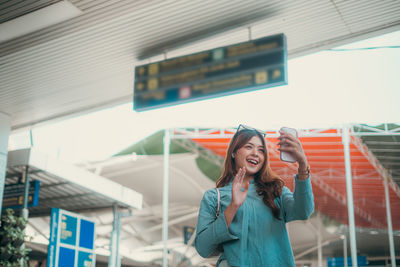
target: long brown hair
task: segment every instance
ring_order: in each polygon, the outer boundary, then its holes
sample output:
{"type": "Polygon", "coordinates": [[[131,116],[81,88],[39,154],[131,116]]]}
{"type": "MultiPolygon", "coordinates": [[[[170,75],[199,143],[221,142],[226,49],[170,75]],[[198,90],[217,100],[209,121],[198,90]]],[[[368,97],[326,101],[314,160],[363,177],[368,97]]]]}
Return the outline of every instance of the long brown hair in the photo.
{"type": "Polygon", "coordinates": [[[252,137],[257,136],[260,138],[264,147],[264,162],[262,168],[254,176],[254,181],[258,195],[262,196],[264,204],[270,207],[275,218],[279,219],[280,208],[275,204],[274,199],[280,196],[285,182],[270,168],[268,153],[266,146],[265,140],[261,134],[256,130],[246,128],[236,132],[230,142],[224,162],[222,176],[216,181],[216,187],[222,187],[229,183],[233,179],[236,174],[236,167],[235,160],[232,156],[235,152],[246,144],[252,137]]]}

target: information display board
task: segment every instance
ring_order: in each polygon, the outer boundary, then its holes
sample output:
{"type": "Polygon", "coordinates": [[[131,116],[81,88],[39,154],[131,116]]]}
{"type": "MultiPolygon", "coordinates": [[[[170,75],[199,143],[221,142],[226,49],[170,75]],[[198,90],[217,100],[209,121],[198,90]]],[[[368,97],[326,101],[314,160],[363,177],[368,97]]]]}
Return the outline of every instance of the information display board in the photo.
{"type": "MultiPolygon", "coordinates": [[[[15,209],[22,208],[23,206],[25,190],[25,183],[18,183],[16,184],[9,184],[5,185],[4,191],[3,208],[8,208],[15,209]]],[[[40,185],[40,181],[36,180],[29,183],[28,203],[28,207],[33,207],[38,206],[40,185]]]]}
{"type": "Polygon", "coordinates": [[[190,55],[170,59],[135,67],[134,98],[134,110],[140,111],[210,98],[287,84],[287,54],[286,39],[284,34],[279,34],[229,46],[214,49],[190,55]]]}
{"type": "Polygon", "coordinates": [[[95,267],[95,254],[94,250],[95,232],[95,222],[90,219],[68,211],[56,208],[52,208],[51,213],[50,237],[48,249],[47,267],[95,267]]]}

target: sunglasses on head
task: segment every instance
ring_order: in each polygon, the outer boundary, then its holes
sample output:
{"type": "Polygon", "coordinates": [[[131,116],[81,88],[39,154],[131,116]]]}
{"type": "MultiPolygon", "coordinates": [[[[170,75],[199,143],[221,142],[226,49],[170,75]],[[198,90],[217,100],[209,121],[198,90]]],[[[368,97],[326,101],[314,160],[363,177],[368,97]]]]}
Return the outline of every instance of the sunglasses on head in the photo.
{"type": "Polygon", "coordinates": [[[243,130],[247,130],[254,131],[258,133],[264,137],[264,138],[266,137],[266,133],[264,131],[251,127],[241,124],[240,123],[236,131],[236,133],[237,133],[243,130]]]}

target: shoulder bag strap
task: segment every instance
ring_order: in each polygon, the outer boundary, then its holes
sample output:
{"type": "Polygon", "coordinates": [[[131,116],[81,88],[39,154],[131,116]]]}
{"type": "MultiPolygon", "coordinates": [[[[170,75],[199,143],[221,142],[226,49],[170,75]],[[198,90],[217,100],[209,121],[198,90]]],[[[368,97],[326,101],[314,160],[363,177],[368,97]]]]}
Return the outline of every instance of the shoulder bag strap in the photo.
{"type": "Polygon", "coordinates": [[[220,209],[220,193],[219,188],[216,188],[217,193],[218,197],[217,208],[216,214],[216,218],[218,218],[220,209]]]}

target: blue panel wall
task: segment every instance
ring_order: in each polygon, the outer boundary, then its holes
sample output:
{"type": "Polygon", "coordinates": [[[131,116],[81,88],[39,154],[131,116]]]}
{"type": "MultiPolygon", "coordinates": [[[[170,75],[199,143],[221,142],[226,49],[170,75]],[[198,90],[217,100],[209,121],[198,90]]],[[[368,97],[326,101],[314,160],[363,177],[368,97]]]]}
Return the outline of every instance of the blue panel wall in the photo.
{"type": "Polygon", "coordinates": [[[76,245],[77,233],[77,219],[78,218],[67,215],[62,214],[61,225],[61,231],[60,242],[66,244],[68,244],[74,246],[76,245]]]}
{"type": "Polygon", "coordinates": [[[95,224],[92,222],[82,219],[81,218],[80,231],[80,237],[79,246],[85,248],[89,249],[93,249],[93,243],[94,239],[93,238],[94,234],[95,224]]]}
{"type": "Polygon", "coordinates": [[[50,231],[50,237],[48,249],[48,254],[47,267],[95,267],[95,262],[94,242],[95,238],[95,222],[78,214],[56,208],[52,208],[50,231]]]}
{"type": "Polygon", "coordinates": [[[75,251],[76,250],[63,247],[60,247],[59,251],[58,266],[59,267],[71,267],[76,265],[74,265],[75,261],[75,251]]]}

